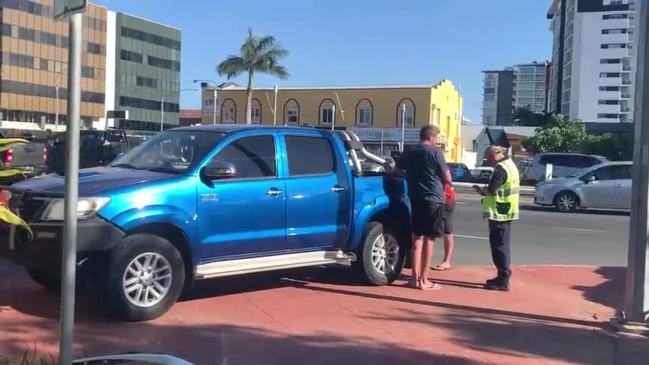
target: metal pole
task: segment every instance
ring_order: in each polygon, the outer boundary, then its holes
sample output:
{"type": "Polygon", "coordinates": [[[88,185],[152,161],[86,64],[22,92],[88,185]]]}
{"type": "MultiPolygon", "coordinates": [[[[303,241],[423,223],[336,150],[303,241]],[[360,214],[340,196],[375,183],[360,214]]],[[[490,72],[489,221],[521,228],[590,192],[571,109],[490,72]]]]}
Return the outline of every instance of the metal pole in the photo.
{"type": "Polygon", "coordinates": [[[59,87],[57,86],[55,86],[56,99],[56,103],[55,110],[56,108],[55,117],[55,125],[58,126],[59,122],[59,87]]]}
{"type": "Polygon", "coordinates": [[[274,87],[274,93],[273,112],[273,125],[276,125],[277,123],[277,107],[278,91],[278,87],[276,84],[274,87]]]}
{"type": "Polygon", "coordinates": [[[217,123],[217,90],[216,86],[214,86],[213,105],[213,124],[216,125],[217,123]]]}
{"type": "Polygon", "coordinates": [[[332,107],[332,115],[331,126],[331,130],[335,130],[335,122],[336,110],[336,106],[335,103],[332,107]]]}
{"type": "Polygon", "coordinates": [[[646,93],[649,89],[649,44],[648,27],[649,7],[647,1],[641,1],[636,3],[639,7],[639,14],[636,18],[640,22],[638,28],[638,52],[636,72],[636,88],[634,121],[635,125],[632,188],[632,205],[630,225],[629,245],[624,320],[633,322],[646,323],[649,315],[649,240],[648,236],[649,202],[649,102],[646,93]]]}
{"type": "Polygon", "coordinates": [[[81,68],[82,46],[82,31],[83,13],[77,13],[70,16],[69,29],[70,42],[68,54],[68,78],[67,129],[66,133],[67,149],[65,180],[64,219],[62,251],[62,280],[60,326],[60,343],[59,364],[64,365],[71,364],[73,359],[73,340],[76,274],[77,244],[77,214],[78,194],[79,142],[80,134],[79,130],[81,97],[81,68]]]}
{"type": "Polygon", "coordinates": [[[385,156],[384,155],[384,129],[381,129],[381,136],[380,147],[381,157],[385,156]]]}
{"type": "Polygon", "coordinates": [[[403,102],[402,107],[401,130],[401,140],[400,151],[402,154],[405,148],[405,123],[406,119],[405,116],[406,106],[403,102]]]}
{"type": "Polygon", "coordinates": [[[164,131],[164,95],[161,99],[161,116],[160,127],[160,131],[164,131]]]}

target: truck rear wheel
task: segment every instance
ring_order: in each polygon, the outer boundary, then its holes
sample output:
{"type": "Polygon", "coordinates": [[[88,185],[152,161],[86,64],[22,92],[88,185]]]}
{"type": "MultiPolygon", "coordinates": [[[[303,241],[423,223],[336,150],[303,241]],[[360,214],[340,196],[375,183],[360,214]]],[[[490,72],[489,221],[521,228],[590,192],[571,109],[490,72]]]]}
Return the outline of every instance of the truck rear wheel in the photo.
{"type": "Polygon", "coordinates": [[[182,290],[185,279],[185,272],[183,260],[177,249],[167,240],[161,237],[149,234],[137,234],[125,238],[124,242],[115,248],[110,254],[108,260],[106,284],[107,299],[112,313],[125,320],[132,321],[143,321],[157,318],[166,312],[177,300],[182,290]]]}
{"type": "Polygon", "coordinates": [[[406,250],[401,245],[396,234],[379,222],[370,222],[365,229],[361,244],[356,252],[356,261],[352,263],[353,270],[365,281],[372,285],[379,286],[389,284],[398,279],[404,266],[406,250]]]}

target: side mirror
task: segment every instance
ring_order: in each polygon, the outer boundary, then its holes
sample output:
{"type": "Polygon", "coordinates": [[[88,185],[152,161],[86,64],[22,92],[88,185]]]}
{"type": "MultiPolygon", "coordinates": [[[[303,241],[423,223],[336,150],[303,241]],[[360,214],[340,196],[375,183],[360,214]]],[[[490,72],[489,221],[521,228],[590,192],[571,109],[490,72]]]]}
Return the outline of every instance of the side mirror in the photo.
{"type": "Polygon", "coordinates": [[[206,166],[203,170],[203,176],[210,180],[215,180],[232,178],[236,177],[236,168],[233,163],[228,162],[224,161],[213,161],[206,166]]]}
{"type": "Polygon", "coordinates": [[[596,179],[594,175],[590,175],[582,179],[583,182],[587,184],[596,181],[596,179]]]}

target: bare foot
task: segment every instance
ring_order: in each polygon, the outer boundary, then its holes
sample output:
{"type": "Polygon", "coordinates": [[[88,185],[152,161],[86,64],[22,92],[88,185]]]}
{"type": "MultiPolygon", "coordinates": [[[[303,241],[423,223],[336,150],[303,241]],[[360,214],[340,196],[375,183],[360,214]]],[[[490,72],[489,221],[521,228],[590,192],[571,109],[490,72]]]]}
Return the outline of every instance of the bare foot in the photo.
{"type": "Polygon", "coordinates": [[[434,267],[433,266],[433,270],[440,271],[447,271],[452,269],[452,267],[450,263],[441,263],[441,264],[434,267]]]}
{"type": "Polygon", "coordinates": [[[433,282],[425,281],[421,281],[419,289],[422,290],[426,291],[437,290],[441,289],[441,285],[438,284],[433,282]]]}

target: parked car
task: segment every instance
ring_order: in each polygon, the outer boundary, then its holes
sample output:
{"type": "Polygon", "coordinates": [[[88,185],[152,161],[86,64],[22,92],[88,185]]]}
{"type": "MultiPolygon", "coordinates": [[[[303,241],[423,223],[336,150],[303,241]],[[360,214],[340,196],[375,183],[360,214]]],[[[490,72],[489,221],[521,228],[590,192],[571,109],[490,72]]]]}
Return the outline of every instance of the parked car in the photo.
{"type": "Polygon", "coordinates": [[[574,153],[542,153],[536,155],[531,165],[524,175],[522,180],[532,182],[538,182],[545,179],[546,167],[547,164],[552,164],[553,168],[552,173],[553,178],[567,177],[583,169],[608,161],[605,157],[594,155],[589,155],[574,153]]]}
{"type": "MultiPolygon", "coordinates": [[[[93,167],[106,165],[116,158],[121,153],[126,152],[129,148],[129,141],[124,130],[116,129],[109,129],[105,131],[101,130],[84,130],[80,131],[80,167],[83,168],[93,167]]],[[[46,165],[50,171],[61,172],[65,169],[65,157],[66,133],[56,133],[47,143],[47,152],[46,165]]]]}
{"type": "MultiPolygon", "coordinates": [[[[399,277],[410,241],[409,212],[404,181],[390,174],[365,176],[347,163],[348,156],[365,153],[361,143],[352,132],[297,128],[249,127],[241,125],[183,127],[158,134],[105,167],[81,170],[79,182],[78,227],[78,278],[90,278],[106,295],[108,307],[112,313],[126,320],[148,320],[162,315],[175,303],[181,291],[197,280],[274,270],[339,263],[351,263],[353,270],[370,285],[386,285],[399,277]]],[[[34,238],[31,242],[20,235],[12,245],[0,244],[0,253],[24,265],[35,282],[55,288],[60,278],[64,177],[51,174],[14,185],[9,207],[30,224],[34,238]]]]}
{"type": "Polygon", "coordinates": [[[448,163],[448,165],[453,181],[462,182],[467,182],[471,181],[471,171],[466,164],[460,163],[448,163]]]}
{"type": "Polygon", "coordinates": [[[631,204],[631,178],[632,162],[606,162],[580,171],[569,177],[556,179],[539,183],[536,188],[535,197],[535,204],[543,206],[553,206],[560,212],[570,212],[585,208],[630,210],[631,204]]]}
{"type": "Polygon", "coordinates": [[[45,165],[46,151],[45,144],[36,140],[32,134],[24,134],[16,138],[22,139],[23,143],[12,143],[13,139],[0,137],[0,141],[11,144],[10,148],[6,149],[0,153],[0,165],[4,170],[11,169],[15,171],[20,171],[20,173],[0,176],[0,185],[10,185],[18,181],[21,181],[40,174],[45,170],[45,165]]]}

